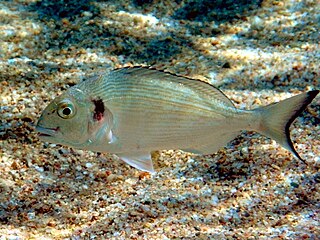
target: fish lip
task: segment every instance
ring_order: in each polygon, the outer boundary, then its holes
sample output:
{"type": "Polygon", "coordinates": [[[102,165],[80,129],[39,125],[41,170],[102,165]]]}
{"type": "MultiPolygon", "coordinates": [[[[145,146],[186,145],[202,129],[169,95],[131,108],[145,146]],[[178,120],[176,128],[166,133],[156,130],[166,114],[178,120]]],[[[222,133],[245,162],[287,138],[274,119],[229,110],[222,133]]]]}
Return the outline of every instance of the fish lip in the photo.
{"type": "Polygon", "coordinates": [[[39,126],[36,126],[36,130],[38,133],[40,137],[51,137],[55,136],[58,132],[59,131],[59,127],[53,128],[47,128],[39,126]]]}

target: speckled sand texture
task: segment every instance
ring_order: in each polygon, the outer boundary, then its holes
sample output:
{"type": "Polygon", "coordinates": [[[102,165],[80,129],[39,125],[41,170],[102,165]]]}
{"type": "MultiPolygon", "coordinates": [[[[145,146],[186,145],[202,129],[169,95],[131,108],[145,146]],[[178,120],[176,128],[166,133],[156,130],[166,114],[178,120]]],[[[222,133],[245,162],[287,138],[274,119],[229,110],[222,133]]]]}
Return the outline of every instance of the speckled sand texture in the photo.
{"type": "Polygon", "coordinates": [[[244,133],[219,152],[208,156],[199,156],[171,150],[153,153],[158,173],[154,176],[134,169],[118,160],[114,155],[93,153],[45,143],[39,141],[33,127],[46,104],[64,90],[96,72],[130,65],[149,65],[175,73],[201,79],[217,86],[229,96],[238,107],[250,109],[284,99],[304,91],[320,89],[319,2],[315,0],[269,0],[263,1],[197,0],[153,0],[85,1],[14,0],[0,2],[0,205],[0,239],[238,239],[319,239],[320,233],[320,117],[319,96],[292,125],[291,132],[297,151],[309,164],[305,165],[272,140],[251,132],[244,133]]]}

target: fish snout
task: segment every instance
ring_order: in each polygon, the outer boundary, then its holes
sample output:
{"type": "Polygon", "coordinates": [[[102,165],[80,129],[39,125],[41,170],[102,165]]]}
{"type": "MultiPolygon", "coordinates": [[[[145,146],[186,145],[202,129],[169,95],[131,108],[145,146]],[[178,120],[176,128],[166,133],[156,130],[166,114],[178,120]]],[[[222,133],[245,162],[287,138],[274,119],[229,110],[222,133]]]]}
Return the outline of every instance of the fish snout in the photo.
{"type": "Polygon", "coordinates": [[[42,127],[38,125],[36,126],[36,130],[41,138],[44,137],[53,137],[57,135],[60,129],[59,127],[53,128],[48,128],[42,127]]]}

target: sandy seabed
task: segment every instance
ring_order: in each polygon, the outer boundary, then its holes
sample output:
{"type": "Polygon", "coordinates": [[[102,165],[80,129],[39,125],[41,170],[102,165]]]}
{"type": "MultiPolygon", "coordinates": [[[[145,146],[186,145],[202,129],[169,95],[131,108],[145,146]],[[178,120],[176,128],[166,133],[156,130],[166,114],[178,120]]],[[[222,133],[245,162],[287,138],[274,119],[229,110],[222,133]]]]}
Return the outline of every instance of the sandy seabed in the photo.
{"type": "Polygon", "coordinates": [[[233,1],[140,0],[126,1],[57,1],[14,0],[0,2],[0,224],[0,239],[235,239],[320,239],[320,127],[320,100],[318,96],[292,125],[291,134],[297,150],[309,165],[302,163],[272,140],[252,132],[246,132],[215,154],[204,156],[198,156],[176,150],[161,151],[153,154],[156,160],[157,174],[152,176],[124,164],[111,154],[82,151],[39,141],[33,127],[46,104],[69,87],[95,73],[125,66],[148,65],[174,73],[204,80],[220,88],[240,108],[250,109],[278,101],[308,90],[320,89],[319,3],[315,0],[293,1],[233,1]]]}

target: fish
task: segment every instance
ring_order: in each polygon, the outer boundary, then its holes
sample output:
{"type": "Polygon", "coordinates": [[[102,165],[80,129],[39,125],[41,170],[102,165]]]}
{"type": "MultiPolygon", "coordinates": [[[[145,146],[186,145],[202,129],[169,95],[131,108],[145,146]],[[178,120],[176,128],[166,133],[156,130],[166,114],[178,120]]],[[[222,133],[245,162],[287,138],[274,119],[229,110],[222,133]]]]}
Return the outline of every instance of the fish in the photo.
{"type": "Polygon", "coordinates": [[[71,87],[51,102],[43,111],[38,121],[36,128],[39,138],[43,141],[90,151],[112,153],[131,166],[146,172],[155,173],[151,157],[151,152],[159,150],[179,149],[196,154],[211,154],[216,152],[240,134],[244,130],[257,132],[273,139],[297,158],[304,161],[296,151],[290,138],[289,126],[317,95],[320,90],[311,90],[273,104],[250,110],[236,108],[232,101],[220,90],[207,82],[146,67],[127,67],[108,71],[89,78],[71,87]]]}

